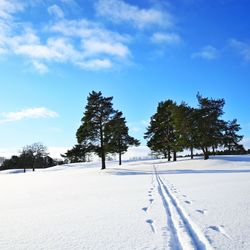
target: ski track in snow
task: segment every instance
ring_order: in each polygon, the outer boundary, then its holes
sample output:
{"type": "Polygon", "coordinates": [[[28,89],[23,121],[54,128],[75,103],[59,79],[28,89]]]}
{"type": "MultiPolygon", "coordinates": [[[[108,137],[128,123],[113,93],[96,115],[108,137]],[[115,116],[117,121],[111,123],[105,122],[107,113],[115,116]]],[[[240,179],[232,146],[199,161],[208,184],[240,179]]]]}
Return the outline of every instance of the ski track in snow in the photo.
{"type": "Polygon", "coordinates": [[[201,231],[198,227],[190,218],[185,211],[181,206],[179,202],[172,193],[175,190],[173,190],[165,184],[157,171],[155,164],[153,167],[154,176],[158,185],[158,192],[162,200],[167,216],[168,223],[168,227],[170,231],[170,236],[171,238],[169,243],[170,249],[179,250],[187,250],[191,249],[202,250],[208,250],[213,249],[208,240],[201,231]]]}

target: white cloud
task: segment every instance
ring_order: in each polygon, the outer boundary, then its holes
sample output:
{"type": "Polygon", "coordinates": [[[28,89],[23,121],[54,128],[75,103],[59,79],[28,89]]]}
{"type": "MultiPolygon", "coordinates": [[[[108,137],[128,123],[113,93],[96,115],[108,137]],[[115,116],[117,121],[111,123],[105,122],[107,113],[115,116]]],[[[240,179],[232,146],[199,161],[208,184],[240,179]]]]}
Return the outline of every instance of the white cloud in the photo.
{"type": "Polygon", "coordinates": [[[64,13],[62,9],[57,5],[53,4],[55,5],[50,6],[48,9],[48,13],[51,15],[55,16],[59,18],[64,18],[64,13]]]}
{"type": "Polygon", "coordinates": [[[69,37],[84,39],[91,39],[95,40],[104,41],[128,42],[130,38],[129,36],[125,35],[121,35],[121,34],[117,32],[113,32],[105,28],[101,25],[95,22],[84,19],[79,19],[81,20],[64,20],[57,22],[52,25],[51,24],[50,30],[51,32],[55,32],[63,35],[69,37]]]}
{"type": "Polygon", "coordinates": [[[13,14],[19,11],[22,11],[24,8],[23,3],[22,5],[20,1],[12,0],[1,0],[0,3],[0,18],[3,19],[12,19],[12,14],[13,14]]]}
{"type": "Polygon", "coordinates": [[[108,59],[94,59],[92,60],[85,61],[81,62],[78,62],[77,65],[84,69],[92,70],[97,71],[95,70],[108,69],[112,68],[112,62],[108,59]]]}
{"type": "Polygon", "coordinates": [[[169,27],[173,25],[173,21],[170,14],[157,9],[151,8],[146,9],[140,8],[134,5],[129,4],[121,0],[99,0],[96,5],[96,9],[98,14],[111,20],[115,22],[128,22],[132,24],[138,28],[143,28],[154,25],[166,27],[169,27]]]}
{"type": "Polygon", "coordinates": [[[179,35],[174,33],[169,33],[157,32],[152,35],[151,40],[153,43],[162,44],[168,44],[170,45],[175,44],[179,44],[181,41],[181,39],[179,35]]]}
{"type": "MultiPolygon", "coordinates": [[[[77,3],[73,0],[60,0],[55,4],[48,7],[48,2],[41,0],[32,1],[32,0],[23,1],[17,0],[0,0],[0,55],[5,54],[9,55],[13,54],[26,59],[26,65],[32,65],[37,72],[43,74],[48,72],[53,63],[69,63],[78,67],[84,70],[104,70],[112,68],[119,64],[128,64],[133,57],[129,47],[133,39],[131,35],[108,29],[104,23],[99,23],[92,20],[82,18],[69,20],[64,18],[64,11],[58,6],[71,7],[77,3]],[[41,10],[46,11],[53,16],[58,17],[50,20],[46,23],[43,23],[43,27],[39,29],[39,25],[33,25],[30,21],[23,22],[17,18],[20,11],[25,11],[32,7],[37,7],[39,3],[42,4],[41,10]]],[[[134,5],[128,4],[121,0],[99,0],[95,7],[98,11],[99,15],[107,15],[109,11],[113,12],[108,16],[117,21],[125,21],[130,23],[139,28],[143,28],[151,26],[157,26],[163,28],[172,26],[172,17],[166,12],[161,9],[153,8],[142,9],[134,5]],[[101,11],[103,6],[103,12],[101,11]]],[[[178,43],[180,38],[177,34],[171,33],[157,32],[152,37],[152,41],[156,43],[178,43]]]]}
{"type": "Polygon", "coordinates": [[[193,58],[201,58],[207,60],[212,60],[217,59],[219,55],[219,51],[214,47],[210,45],[208,45],[204,47],[197,52],[194,53],[190,56],[193,58]]]}
{"type": "MultiPolygon", "coordinates": [[[[56,5],[52,5],[47,9],[50,14],[60,18],[48,23],[43,30],[35,30],[33,25],[30,23],[15,22],[14,14],[29,7],[29,1],[21,5],[22,1],[8,0],[0,1],[0,55],[5,54],[13,54],[24,57],[39,73],[43,74],[48,72],[48,64],[57,63],[70,63],[77,66],[82,69],[87,70],[103,70],[112,68],[118,63],[117,58],[121,64],[123,59],[126,61],[130,53],[126,44],[130,38],[126,35],[122,35],[117,32],[113,32],[107,29],[101,24],[88,20],[83,19],[75,20],[67,20],[63,18],[64,14],[61,8],[56,5]],[[43,36],[39,35],[43,31],[43,36]],[[45,37],[44,32],[46,32],[45,37]]],[[[69,1],[65,0],[61,4],[75,4],[75,1],[69,1]]]]}
{"type": "Polygon", "coordinates": [[[43,107],[38,107],[40,108],[34,108],[24,109],[20,111],[16,112],[3,113],[2,115],[3,119],[1,121],[0,119],[0,123],[4,123],[8,122],[19,121],[25,119],[29,119],[48,118],[54,118],[58,116],[59,115],[55,112],[43,107]]]}
{"type": "Polygon", "coordinates": [[[242,57],[245,61],[249,62],[250,60],[250,44],[248,43],[243,42],[236,39],[231,39],[229,42],[230,46],[238,51],[238,52],[242,57]]]}
{"type": "Polygon", "coordinates": [[[85,51],[86,56],[87,55],[106,54],[107,54],[124,58],[130,53],[128,49],[124,44],[118,43],[111,43],[98,41],[92,40],[83,40],[82,45],[85,51]]]}
{"type": "Polygon", "coordinates": [[[70,5],[76,5],[76,2],[73,0],[61,0],[62,3],[70,5]]]}
{"type": "Polygon", "coordinates": [[[39,73],[43,74],[49,72],[49,70],[47,66],[43,63],[38,61],[33,61],[32,63],[34,67],[39,73]]]}

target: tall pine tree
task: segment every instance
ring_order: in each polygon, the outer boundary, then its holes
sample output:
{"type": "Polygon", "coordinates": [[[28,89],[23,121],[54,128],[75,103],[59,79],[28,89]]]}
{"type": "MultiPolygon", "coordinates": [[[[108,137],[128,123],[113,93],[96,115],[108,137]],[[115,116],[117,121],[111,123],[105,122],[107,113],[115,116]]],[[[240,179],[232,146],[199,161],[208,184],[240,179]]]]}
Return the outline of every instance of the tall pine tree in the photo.
{"type": "Polygon", "coordinates": [[[106,169],[106,155],[110,152],[111,148],[105,139],[108,135],[106,134],[108,130],[106,128],[109,123],[113,118],[115,113],[112,102],[113,97],[103,97],[101,92],[92,91],[89,95],[87,99],[87,106],[86,104],[84,115],[82,119],[82,124],[77,131],[76,135],[79,144],[87,145],[88,149],[93,152],[97,154],[101,158],[102,164],[102,169],[106,169]]]}
{"type": "Polygon", "coordinates": [[[175,108],[177,104],[171,100],[167,100],[158,104],[157,111],[151,118],[150,123],[145,134],[144,138],[148,140],[147,145],[151,150],[157,153],[163,154],[164,158],[168,158],[169,162],[171,158],[171,152],[173,152],[173,160],[176,161],[176,154],[181,148],[179,141],[179,135],[174,125],[173,117],[175,108]]]}
{"type": "Polygon", "coordinates": [[[198,148],[202,150],[204,155],[205,160],[209,158],[209,148],[214,148],[223,144],[223,131],[225,123],[221,118],[223,114],[223,108],[225,103],[224,99],[212,99],[202,97],[200,94],[197,94],[197,97],[199,105],[198,109],[196,109],[195,113],[194,118],[197,124],[197,142],[198,148]]]}
{"type": "Polygon", "coordinates": [[[107,136],[105,139],[110,148],[109,152],[116,153],[119,155],[119,165],[123,164],[122,163],[121,158],[122,154],[126,152],[129,146],[139,146],[140,142],[139,141],[128,134],[129,130],[127,126],[126,125],[126,121],[124,117],[122,116],[122,112],[116,112],[113,118],[107,125],[105,129],[107,136]]]}
{"type": "Polygon", "coordinates": [[[176,133],[180,136],[178,138],[179,145],[183,148],[190,149],[191,155],[191,159],[193,159],[193,151],[197,144],[196,142],[197,138],[196,133],[196,126],[197,128],[196,120],[194,115],[195,111],[195,109],[188,106],[186,103],[182,102],[181,105],[177,105],[174,107],[173,118],[174,125],[176,129],[176,133]]]}
{"type": "Polygon", "coordinates": [[[228,121],[225,125],[224,142],[224,148],[225,146],[228,150],[230,155],[232,151],[237,150],[239,146],[239,142],[243,139],[243,136],[242,135],[238,135],[237,132],[239,132],[241,128],[240,129],[240,125],[237,123],[237,119],[233,119],[232,121],[228,121]]]}

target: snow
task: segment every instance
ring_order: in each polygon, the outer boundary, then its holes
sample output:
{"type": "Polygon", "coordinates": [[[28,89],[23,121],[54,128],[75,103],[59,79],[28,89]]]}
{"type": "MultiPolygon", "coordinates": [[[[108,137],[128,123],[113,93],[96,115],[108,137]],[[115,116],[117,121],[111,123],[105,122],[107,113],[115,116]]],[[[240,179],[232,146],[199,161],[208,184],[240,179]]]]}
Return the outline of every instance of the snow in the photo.
{"type": "Polygon", "coordinates": [[[0,205],[1,209],[0,222],[0,249],[33,249],[106,249],[110,250],[123,249],[196,249],[250,249],[250,156],[228,156],[226,157],[215,157],[207,161],[200,159],[189,160],[184,158],[174,162],[169,163],[164,160],[154,160],[130,162],[125,162],[121,167],[115,162],[107,162],[107,170],[101,172],[99,163],[87,163],[66,165],[23,173],[16,170],[0,171],[0,205]]]}

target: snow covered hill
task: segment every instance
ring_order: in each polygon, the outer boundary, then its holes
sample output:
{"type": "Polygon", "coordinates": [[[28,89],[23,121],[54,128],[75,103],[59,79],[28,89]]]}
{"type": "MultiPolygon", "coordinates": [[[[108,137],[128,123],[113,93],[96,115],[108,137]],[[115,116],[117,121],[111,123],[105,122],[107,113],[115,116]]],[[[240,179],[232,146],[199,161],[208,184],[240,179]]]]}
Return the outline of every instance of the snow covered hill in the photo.
{"type": "Polygon", "coordinates": [[[169,163],[164,160],[159,160],[139,162],[128,162],[119,168],[116,162],[108,163],[107,170],[101,172],[99,163],[71,164],[33,172],[7,171],[0,172],[0,205],[1,209],[0,222],[0,249],[34,250],[43,249],[57,250],[82,249],[105,249],[109,250],[126,249],[220,249],[250,249],[250,156],[229,156],[227,157],[216,157],[206,161],[199,159],[192,160],[182,159],[174,163],[169,163]]]}

